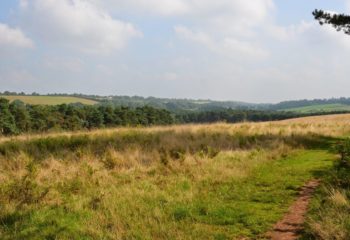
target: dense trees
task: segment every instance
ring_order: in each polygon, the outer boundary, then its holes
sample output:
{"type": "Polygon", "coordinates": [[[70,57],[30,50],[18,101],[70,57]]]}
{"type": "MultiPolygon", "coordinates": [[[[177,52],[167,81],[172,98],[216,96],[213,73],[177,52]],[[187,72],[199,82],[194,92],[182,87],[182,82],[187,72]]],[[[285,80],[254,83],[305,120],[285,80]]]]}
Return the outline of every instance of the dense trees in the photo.
{"type": "MultiPolygon", "coordinates": [[[[299,114],[291,112],[275,111],[268,110],[262,111],[242,109],[222,109],[204,111],[200,110],[195,111],[191,110],[178,110],[171,112],[164,109],[160,109],[148,106],[138,107],[126,107],[110,105],[101,105],[91,106],[79,104],[65,104],[52,106],[38,105],[27,105],[22,102],[17,100],[10,103],[5,98],[0,98],[0,135],[11,135],[25,133],[55,131],[70,131],[108,127],[125,126],[137,126],[168,125],[176,123],[205,123],[224,122],[233,123],[247,121],[251,121],[255,122],[280,120],[305,116],[308,114],[299,114]]],[[[287,102],[278,107],[287,107],[304,104],[304,100],[300,102],[287,102]]],[[[324,100],[315,100],[316,104],[324,100]]],[[[344,103],[349,99],[343,99],[344,103]]]]}
{"type": "MultiPolygon", "coordinates": [[[[12,102],[0,97],[0,135],[11,135],[23,133],[31,133],[53,131],[70,131],[108,127],[125,126],[140,126],[167,125],[177,123],[203,123],[224,122],[233,123],[247,121],[257,122],[264,121],[273,121],[305,116],[310,114],[300,114],[291,112],[275,111],[278,110],[307,105],[336,103],[350,104],[350,99],[346,98],[336,99],[323,99],[307,100],[283,102],[278,104],[262,107],[265,110],[239,109],[226,108],[218,105],[213,111],[210,106],[207,110],[203,108],[195,110],[182,110],[178,107],[171,111],[160,108],[148,106],[120,106],[105,102],[92,106],[80,104],[65,104],[52,106],[38,105],[29,105],[17,100],[12,102]]],[[[325,113],[316,113],[312,115],[327,114],[325,113]]],[[[184,104],[186,100],[181,103],[184,104]]]]}
{"type": "Polygon", "coordinates": [[[0,134],[4,135],[15,134],[17,131],[14,117],[11,113],[9,108],[9,104],[8,100],[0,98],[0,134]]]}
{"type": "Polygon", "coordinates": [[[338,114],[349,113],[346,111],[322,112],[308,113],[287,112],[281,111],[271,111],[243,110],[239,110],[228,109],[224,110],[211,111],[199,112],[190,112],[178,114],[176,116],[178,123],[208,123],[221,122],[234,123],[247,121],[252,122],[275,121],[288,119],[301,117],[334,114],[338,114]]]}
{"type": "Polygon", "coordinates": [[[331,25],[339,31],[343,31],[345,34],[349,34],[350,36],[350,15],[342,14],[337,14],[326,12],[322,10],[318,10],[316,9],[313,13],[313,14],[315,18],[321,25],[325,24],[329,24],[331,25]]]}
{"type": "Polygon", "coordinates": [[[297,117],[301,115],[290,112],[265,111],[245,110],[236,110],[228,109],[226,110],[212,111],[198,112],[186,113],[178,114],[178,118],[180,122],[187,123],[204,123],[223,122],[234,123],[248,121],[254,122],[282,120],[297,117]]]}
{"type": "Polygon", "coordinates": [[[68,105],[64,104],[55,106],[33,105],[27,105],[20,101],[15,101],[11,103],[4,98],[0,98],[0,135],[11,135],[19,133],[34,132],[40,132],[64,130],[70,130],[91,129],[104,127],[129,126],[144,125],[142,126],[173,124],[175,120],[171,113],[165,110],[152,108],[147,106],[135,108],[123,107],[101,106],[88,106],[77,104],[68,105]]]}

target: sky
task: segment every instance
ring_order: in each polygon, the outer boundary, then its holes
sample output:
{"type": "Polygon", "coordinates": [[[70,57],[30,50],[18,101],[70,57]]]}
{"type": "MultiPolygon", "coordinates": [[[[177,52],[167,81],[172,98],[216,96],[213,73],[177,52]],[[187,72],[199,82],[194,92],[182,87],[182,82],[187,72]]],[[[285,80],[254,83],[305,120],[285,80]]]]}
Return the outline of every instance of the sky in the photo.
{"type": "Polygon", "coordinates": [[[350,0],[292,0],[150,0],[0,0],[0,91],[51,93],[77,93],[107,95],[152,96],[157,97],[226,100],[230,100],[261,103],[272,103],[286,100],[343,97],[350,97],[350,37],[328,26],[320,26],[313,18],[311,13],[316,8],[335,12],[350,13],[350,0]]]}

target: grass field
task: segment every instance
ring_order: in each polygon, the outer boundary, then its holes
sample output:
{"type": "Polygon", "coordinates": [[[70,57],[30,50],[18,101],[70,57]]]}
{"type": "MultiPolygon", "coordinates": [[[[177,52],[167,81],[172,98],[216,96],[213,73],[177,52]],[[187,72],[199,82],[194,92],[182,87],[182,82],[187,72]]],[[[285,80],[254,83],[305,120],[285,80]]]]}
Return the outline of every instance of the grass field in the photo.
{"type": "Polygon", "coordinates": [[[295,108],[284,109],[283,111],[289,111],[301,113],[309,113],[326,112],[345,111],[350,111],[350,105],[340,104],[326,104],[322,105],[315,105],[303,107],[295,108]]]}
{"type": "MultiPolygon", "coordinates": [[[[313,117],[266,123],[221,124],[99,130],[88,132],[2,138],[0,144],[0,239],[264,239],[266,233],[282,216],[297,196],[301,186],[310,179],[320,178],[326,181],[334,170],[334,163],[337,157],[329,148],[334,141],[350,134],[350,115],[313,117]]],[[[325,224],[318,219],[320,203],[315,199],[309,217],[307,239],[313,239],[321,234],[315,226],[322,224],[331,229],[330,216],[325,224]]],[[[336,224],[338,232],[345,236],[350,229],[346,224],[336,224]]],[[[319,199],[329,199],[328,191],[319,191],[319,199]]]]}
{"type": "Polygon", "coordinates": [[[74,97],[54,96],[0,96],[0,97],[8,99],[10,101],[19,100],[27,104],[38,105],[54,105],[65,104],[76,103],[80,103],[88,105],[93,105],[97,103],[96,101],[91,100],[82,98],[74,97]]]}

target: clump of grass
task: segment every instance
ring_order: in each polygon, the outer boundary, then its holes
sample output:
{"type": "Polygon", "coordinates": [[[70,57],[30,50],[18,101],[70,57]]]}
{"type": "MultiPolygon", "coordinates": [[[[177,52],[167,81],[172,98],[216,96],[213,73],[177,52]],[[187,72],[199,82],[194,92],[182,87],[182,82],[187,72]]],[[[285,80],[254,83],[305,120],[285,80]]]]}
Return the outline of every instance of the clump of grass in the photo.
{"type": "Polygon", "coordinates": [[[329,240],[333,239],[340,240],[345,240],[350,238],[350,216],[349,218],[350,206],[349,201],[347,195],[350,193],[342,193],[337,190],[324,189],[318,193],[317,198],[313,200],[313,202],[307,221],[307,230],[305,234],[305,239],[320,239],[329,240]],[[327,191],[330,194],[327,198],[327,191]]]}
{"type": "Polygon", "coordinates": [[[331,189],[329,193],[329,200],[337,207],[341,207],[339,208],[346,207],[350,207],[349,201],[347,197],[347,195],[345,191],[335,190],[337,189],[331,189]]]}
{"type": "Polygon", "coordinates": [[[346,164],[344,164],[343,160],[339,160],[333,170],[328,173],[328,176],[325,178],[322,186],[313,200],[308,216],[306,224],[306,228],[305,239],[313,239],[334,240],[332,239],[341,240],[345,240],[350,239],[350,203],[349,199],[350,195],[350,182],[349,169],[346,164]]]}
{"type": "Polygon", "coordinates": [[[350,168],[350,143],[349,139],[343,139],[345,140],[338,141],[333,149],[337,151],[339,155],[339,159],[335,162],[334,167],[324,179],[323,187],[321,188],[313,202],[313,204],[308,216],[306,236],[311,236],[314,238],[329,240],[328,239],[350,239],[350,204],[349,200],[350,192],[350,176],[349,172],[350,168]]]}

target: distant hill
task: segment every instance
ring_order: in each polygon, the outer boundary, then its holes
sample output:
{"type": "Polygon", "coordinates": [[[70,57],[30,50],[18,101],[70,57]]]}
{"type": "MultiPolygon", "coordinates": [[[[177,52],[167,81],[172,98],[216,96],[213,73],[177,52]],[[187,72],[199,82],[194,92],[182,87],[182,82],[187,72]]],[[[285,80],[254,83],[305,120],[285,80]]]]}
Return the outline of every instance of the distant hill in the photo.
{"type": "Polygon", "coordinates": [[[151,97],[129,96],[106,96],[79,94],[61,94],[63,93],[42,95],[35,93],[30,94],[9,92],[0,93],[0,97],[4,97],[12,101],[16,99],[20,100],[28,104],[41,105],[51,105],[77,103],[92,105],[96,104],[103,105],[121,106],[134,108],[138,107],[149,106],[160,109],[165,109],[174,113],[189,112],[197,112],[214,111],[231,109],[236,110],[283,111],[301,113],[316,113],[339,112],[350,111],[350,98],[340,98],[304,100],[286,101],[275,104],[261,104],[236,101],[217,101],[206,99],[197,100],[193,99],[181,99],[161,98],[151,97]]]}
{"type": "Polygon", "coordinates": [[[157,98],[153,97],[144,98],[144,97],[135,96],[131,97],[127,96],[110,96],[103,98],[98,98],[101,104],[110,104],[118,106],[138,107],[146,105],[151,106],[156,108],[160,108],[175,112],[180,111],[205,111],[225,109],[243,109],[256,110],[266,108],[270,105],[262,104],[257,104],[249,103],[234,101],[222,101],[204,100],[182,99],[157,98]]]}
{"type": "Polygon", "coordinates": [[[350,111],[350,98],[340,98],[307,100],[287,101],[274,104],[262,104],[250,103],[235,101],[222,101],[204,100],[182,99],[173,99],[149,97],[147,98],[135,96],[134,97],[122,96],[111,96],[107,97],[101,97],[97,99],[102,104],[110,104],[120,106],[138,107],[141,106],[148,105],[153,107],[166,109],[173,112],[190,111],[196,112],[197,111],[207,111],[231,109],[238,110],[258,110],[263,111],[267,110],[272,111],[287,111],[299,113],[308,113],[329,112],[350,111]]]}
{"type": "Polygon", "coordinates": [[[330,104],[312,105],[302,107],[292,108],[283,109],[283,111],[286,111],[300,113],[311,113],[328,112],[349,111],[350,113],[350,105],[341,104],[337,103],[338,104],[330,104]]]}
{"type": "Polygon", "coordinates": [[[4,95],[0,95],[0,97],[5,98],[12,102],[12,101],[19,100],[27,104],[36,105],[51,105],[68,104],[79,103],[87,105],[93,105],[98,103],[99,102],[93,100],[82,98],[70,96],[28,96],[12,95],[8,96],[4,95]]]}
{"type": "Polygon", "coordinates": [[[305,100],[287,101],[282,102],[275,104],[269,106],[270,110],[274,110],[295,111],[299,112],[302,111],[311,111],[315,112],[320,111],[332,111],[345,110],[349,110],[348,106],[350,106],[350,98],[332,98],[330,99],[317,99],[309,100],[303,99],[305,100]]]}

